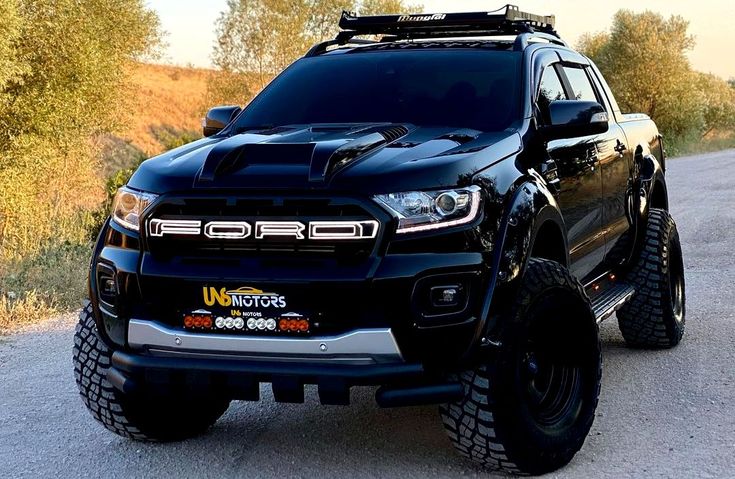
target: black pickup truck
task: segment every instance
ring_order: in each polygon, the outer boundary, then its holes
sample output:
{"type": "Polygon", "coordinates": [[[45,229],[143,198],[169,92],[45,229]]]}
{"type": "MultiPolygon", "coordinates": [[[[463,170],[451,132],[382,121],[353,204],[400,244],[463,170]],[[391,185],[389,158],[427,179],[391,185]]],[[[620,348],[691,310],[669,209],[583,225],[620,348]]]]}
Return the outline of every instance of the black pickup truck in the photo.
{"type": "Polygon", "coordinates": [[[581,447],[592,424],[600,390],[601,354],[598,323],[616,312],[622,336],[633,347],[668,348],[680,342],[685,324],[684,268],[676,226],[668,213],[663,139],[648,116],[623,114],[599,71],[589,59],[569,48],[554,31],[554,18],[525,13],[510,5],[505,12],[360,17],[344,12],[336,39],[319,44],[284,71],[246,107],[214,107],[204,120],[204,138],[144,162],[118,195],[94,250],[89,277],[89,299],[76,330],[74,352],[75,380],[92,415],[112,432],[137,440],[179,440],[204,432],[225,412],[231,400],[259,400],[262,383],[270,383],[276,402],[304,402],[304,385],[315,385],[322,404],[349,404],[351,386],[374,386],[379,406],[437,404],[449,437],[461,453],[490,469],[535,474],[554,470],[568,463],[581,447]]]}

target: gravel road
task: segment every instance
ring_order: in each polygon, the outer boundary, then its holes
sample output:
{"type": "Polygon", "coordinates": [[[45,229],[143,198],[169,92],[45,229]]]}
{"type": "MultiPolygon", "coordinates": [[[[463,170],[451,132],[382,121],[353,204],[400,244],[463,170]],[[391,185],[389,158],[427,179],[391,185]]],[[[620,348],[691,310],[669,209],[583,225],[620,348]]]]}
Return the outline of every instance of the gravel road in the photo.
{"type": "MultiPolygon", "coordinates": [[[[176,444],[152,445],[131,442],[112,435],[95,423],[78,398],[71,367],[72,332],[76,317],[68,315],[0,340],[0,477],[73,477],[84,476],[137,477],[392,477],[411,478],[472,476],[491,477],[456,455],[444,434],[435,407],[382,410],[375,407],[370,389],[353,391],[352,407],[318,407],[315,391],[308,391],[306,405],[280,405],[273,402],[269,389],[264,387],[260,403],[237,402],[206,436],[176,444]]],[[[585,446],[571,464],[553,477],[735,477],[735,349],[733,291],[735,280],[735,213],[732,184],[735,177],[735,149],[725,152],[670,160],[668,178],[673,214],[679,225],[687,269],[688,322],[683,344],[671,351],[645,351],[626,349],[614,318],[601,325],[604,349],[604,380],[597,418],[585,446]]]]}

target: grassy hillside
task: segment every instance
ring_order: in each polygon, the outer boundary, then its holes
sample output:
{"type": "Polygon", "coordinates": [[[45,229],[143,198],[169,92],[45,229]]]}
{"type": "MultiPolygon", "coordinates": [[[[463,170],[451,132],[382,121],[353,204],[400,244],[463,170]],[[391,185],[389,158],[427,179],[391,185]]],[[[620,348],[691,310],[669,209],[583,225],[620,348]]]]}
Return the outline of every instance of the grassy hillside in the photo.
{"type": "Polygon", "coordinates": [[[119,132],[120,138],[129,142],[133,146],[150,156],[161,152],[164,148],[161,140],[165,133],[178,131],[197,132],[201,130],[201,118],[208,105],[205,105],[208,77],[213,73],[211,70],[148,64],[138,64],[132,73],[133,81],[129,99],[131,115],[127,120],[128,126],[119,132]]]}

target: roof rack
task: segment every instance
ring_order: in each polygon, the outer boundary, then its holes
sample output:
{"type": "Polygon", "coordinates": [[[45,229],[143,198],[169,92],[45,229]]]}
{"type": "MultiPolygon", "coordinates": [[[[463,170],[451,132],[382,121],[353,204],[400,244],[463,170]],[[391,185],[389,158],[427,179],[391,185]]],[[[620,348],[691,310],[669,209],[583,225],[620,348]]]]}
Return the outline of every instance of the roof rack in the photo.
{"type": "Polygon", "coordinates": [[[453,13],[398,15],[360,16],[350,12],[343,12],[339,24],[342,30],[335,39],[316,45],[305,56],[314,56],[324,52],[330,46],[356,43],[377,42],[355,39],[353,38],[360,35],[383,35],[380,42],[389,42],[401,40],[458,37],[495,36],[518,35],[513,48],[517,50],[525,48],[531,39],[537,38],[567,47],[555,30],[555,17],[551,15],[546,16],[523,12],[516,6],[510,4],[493,12],[453,13]],[[505,8],[505,13],[495,13],[505,8]]]}

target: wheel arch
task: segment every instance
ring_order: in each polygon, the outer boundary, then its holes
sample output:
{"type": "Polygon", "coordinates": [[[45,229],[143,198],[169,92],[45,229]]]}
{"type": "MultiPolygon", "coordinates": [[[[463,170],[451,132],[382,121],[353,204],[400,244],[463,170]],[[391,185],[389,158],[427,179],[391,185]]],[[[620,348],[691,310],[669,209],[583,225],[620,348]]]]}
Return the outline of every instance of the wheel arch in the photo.
{"type": "Polygon", "coordinates": [[[501,311],[507,304],[509,298],[514,298],[530,259],[535,254],[539,254],[541,258],[556,261],[566,268],[569,264],[568,244],[565,224],[556,200],[541,178],[533,176],[527,178],[514,189],[505,211],[496,239],[490,278],[471,350],[467,352],[472,355],[475,345],[486,342],[481,340],[487,337],[496,325],[497,319],[496,311],[501,311]]]}
{"type": "Polygon", "coordinates": [[[651,153],[645,154],[640,146],[636,149],[635,164],[635,169],[637,173],[635,182],[638,191],[636,205],[637,212],[644,225],[647,221],[649,208],[654,208],[663,209],[668,211],[669,205],[668,194],[663,167],[657,158],[651,153]]]}
{"type": "Polygon", "coordinates": [[[530,257],[535,258],[551,260],[556,262],[568,268],[569,260],[569,256],[564,233],[559,223],[551,219],[546,219],[536,228],[536,232],[533,238],[533,244],[530,251],[530,257]]]}
{"type": "Polygon", "coordinates": [[[653,184],[650,196],[650,208],[655,208],[662,209],[668,211],[669,209],[669,205],[667,189],[666,184],[663,178],[659,176],[653,184]]]}

